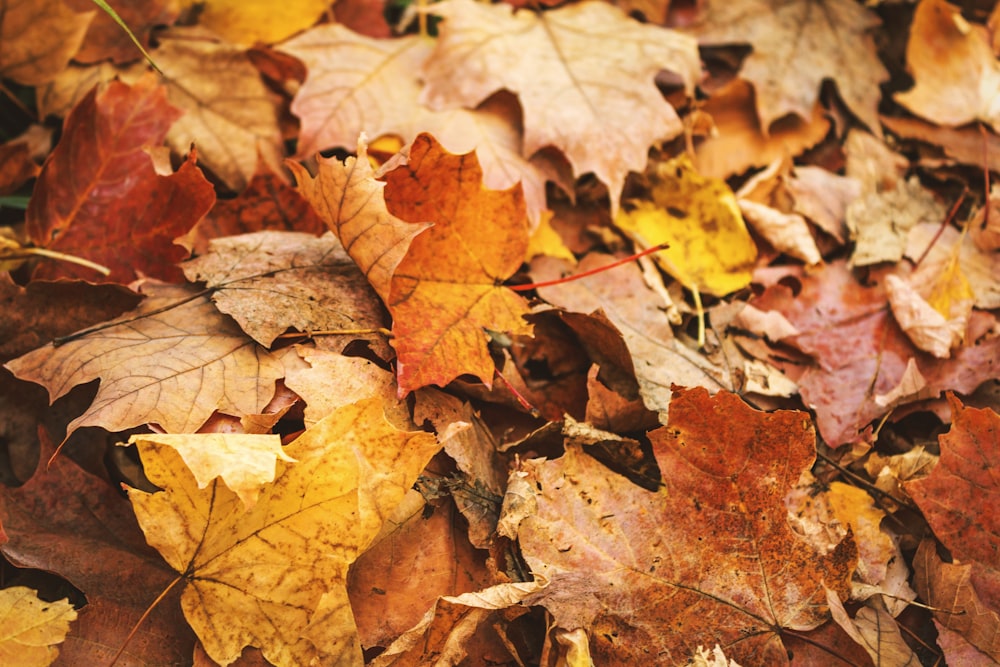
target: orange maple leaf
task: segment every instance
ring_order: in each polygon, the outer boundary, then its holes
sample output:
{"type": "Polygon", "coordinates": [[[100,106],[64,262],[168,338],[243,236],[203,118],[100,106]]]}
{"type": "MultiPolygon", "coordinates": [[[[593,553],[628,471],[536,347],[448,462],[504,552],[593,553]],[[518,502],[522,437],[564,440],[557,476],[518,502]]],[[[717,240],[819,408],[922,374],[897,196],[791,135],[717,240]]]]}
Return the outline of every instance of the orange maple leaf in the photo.
{"type": "Polygon", "coordinates": [[[473,374],[489,386],[495,368],[487,347],[487,330],[529,335],[532,328],[520,317],[528,311],[527,303],[513,291],[500,285],[522,264],[528,245],[528,222],[520,184],[503,191],[486,190],[482,185],[482,173],[474,152],[459,156],[445,152],[431,135],[420,134],[410,147],[407,162],[386,174],[386,203],[392,214],[409,221],[432,221],[436,224],[415,237],[392,277],[388,304],[393,318],[394,345],[398,356],[399,395],[432,383],[443,386],[463,373],[473,374]]]}

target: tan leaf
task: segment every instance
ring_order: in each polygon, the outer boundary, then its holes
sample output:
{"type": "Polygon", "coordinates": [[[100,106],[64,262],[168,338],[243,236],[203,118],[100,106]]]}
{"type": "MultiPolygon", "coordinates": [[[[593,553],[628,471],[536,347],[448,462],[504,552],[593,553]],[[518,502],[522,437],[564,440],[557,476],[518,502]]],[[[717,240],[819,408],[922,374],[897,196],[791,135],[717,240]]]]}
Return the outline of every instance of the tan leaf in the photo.
{"type": "Polygon", "coordinates": [[[298,394],[306,403],[304,411],[305,424],[309,427],[337,408],[370,397],[381,397],[388,403],[394,399],[396,392],[395,380],[393,374],[366,359],[358,357],[347,357],[337,352],[315,348],[296,346],[299,355],[308,364],[307,368],[286,369],[285,385],[298,394]]]}
{"type": "Polygon", "coordinates": [[[121,431],[143,424],[157,424],[170,433],[191,433],[198,429],[215,410],[234,415],[261,414],[274,393],[274,383],[282,374],[282,363],[243,334],[233,321],[219,313],[206,295],[190,287],[147,282],[141,289],[148,297],[132,312],[115,321],[119,323],[53,348],[52,343],[6,364],[17,376],[46,386],[53,401],[67,393],[75,386],[101,377],[101,383],[91,406],[67,426],[67,436],[81,426],[100,426],[110,431],[121,431]]]}
{"type": "Polygon", "coordinates": [[[5,0],[0,7],[0,72],[0,78],[13,80],[27,86],[39,86],[53,80],[63,69],[82,44],[89,25],[96,14],[96,10],[83,13],[75,13],[60,0],[5,0]]]}
{"type": "Polygon", "coordinates": [[[184,154],[196,143],[201,163],[213,172],[232,190],[241,191],[253,176],[260,156],[273,170],[279,170],[283,153],[282,137],[278,125],[276,103],[244,50],[175,29],[162,37],[154,59],[166,74],[169,101],[187,113],[171,127],[167,140],[175,152],[184,154]]]}
{"type": "MultiPolygon", "coordinates": [[[[930,353],[938,358],[950,358],[951,350],[963,340],[968,323],[968,313],[963,317],[947,317],[936,310],[924,299],[914,286],[896,275],[889,275],[886,279],[887,294],[895,319],[913,343],[919,348],[930,353]]],[[[969,304],[971,311],[971,300],[969,304]]]]}
{"type": "Polygon", "coordinates": [[[270,347],[277,336],[290,328],[303,332],[335,330],[363,330],[386,326],[384,310],[362,274],[331,233],[319,238],[307,233],[274,231],[263,231],[210,241],[210,252],[181,266],[191,282],[203,282],[213,290],[212,299],[220,311],[233,317],[247,334],[263,346],[270,347]]]}
{"type": "Polygon", "coordinates": [[[765,133],[774,121],[791,112],[804,119],[810,118],[819,96],[822,81],[828,78],[835,81],[839,92],[849,108],[874,132],[880,132],[877,111],[880,95],[879,85],[888,79],[888,73],[879,60],[870,31],[881,23],[876,15],[851,0],[831,0],[824,2],[786,2],[782,0],[752,0],[737,3],[712,0],[702,23],[693,30],[702,45],[751,44],[753,51],[743,63],[740,76],[754,84],[758,115],[765,133]]]}
{"type": "Polygon", "coordinates": [[[357,157],[349,157],[342,163],[335,159],[320,158],[315,178],[301,165],[291,162],[286,163],[296,177],[299,190],[339,239],[349,255],[359,267],[383,302],[388,303],[391,277],[405,254],[413,237],[429,226],[426,222],[414,223],[407,222],[391,214],[386,207],[384,195],[385,184],[377,180],[367,155],[367,145],[364,136],[357,141],[357,157]]]}
{"type": "Polygon", "coordinates": [[[938,202],[931,192],[922,186],[914,177],[907,181],[900,180],[894,189],[882,192],[871,191],[848,206],[847,213],[847,224],[856,243],[851,261],[854,266],[866,266],[883,262],[899,262],[906,247],[908,230],[920,223],[939,222],[945,215],[944,207],[938,202]]]}
{"type": "Polygon", "coordinates": [[[683,130],[675,112],[656,88],[653,77],[662,69],[677,71],[689,92],[700,75],[700,65],[694,41],[680,33],[636,22],[611,5],[592,1],[577,3],[538,14],[524,10],[515,14],[508,5],[488,5],[466,0],[453,0],[435,5],[434,13],[444,17],[435,55],[427,61],[422,72],[427,84],[421,99],[434,109],[462,106],[472,108],[501,88],[517,93],[525,114],[524,155],[530,155],[550,144],[563,151],[577,175],[591,171],[607,185],[615,211],[627,171],[644,169],[650,144],[677,136],[683,130]]]}
{"type": "Polygon", "coordinates": [[[1000,65],[992,51],[989,35],[983,27],[966,21],[959,8],[942,0],[921,0],[914,15],[906,55],[908,68],[915,81],[914,89],[894,95],[895,99],[915,113],[941,125],[956,126],[976,120],[984,121],[1000,132],[1000,65]]]}

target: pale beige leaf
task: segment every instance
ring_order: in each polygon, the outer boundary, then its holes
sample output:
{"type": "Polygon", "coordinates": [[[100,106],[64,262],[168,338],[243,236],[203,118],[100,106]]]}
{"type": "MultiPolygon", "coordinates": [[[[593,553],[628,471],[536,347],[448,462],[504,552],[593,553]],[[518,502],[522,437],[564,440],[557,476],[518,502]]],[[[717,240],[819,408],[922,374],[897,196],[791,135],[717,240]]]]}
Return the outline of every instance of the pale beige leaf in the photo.
{"type": "Polygon", "coordinates": [[[945,214],[944,208],[935,198],[932,193],[921,185],[916,178],[906,181],[900,180],[895,185],[895,189],[880,192],[870,191],[864,196],[851,203],[847,210],[847,224],[856,245],[850,262],[855,266],[866,266],[883,262],[899,262],[906,247],[908,230],[920,223],[940,221],[945,214]]]}
{"type": "Polygon", "coordinates": [[[501,88],[517,93],[524,112],[524,155],[531,155],[549,144],[564,152],[577,175],[591,171],[607,185],[615,211],[627,171],[640,171],[645,167],[649,145],[678,135],[682,129],[679,119],[653,83],[655,75],[663,68],[678,73],[689,93],[700,74],[700,63],[694,41],[679,33],[634,21],[613,6],[595,1],[576,3],[538,14],[524,10],[515,14],[508,5],[489,5],[466,0],[451,0],[435,5],[434,14],[444,16],[434,56],[427,60],[422,71],[427,84],[421,99],[433,108],[474,107],[501,88]]]}
{"type": "Polygon", "coordinates": [[[50,344],[6,364],[18,377],[44,385],[53,401],[69,392],[73,387],[100,378],[101,382],[91,406],[67,426],[67,435],[82,426],[100,426],[110,431],[121,431],[144,424],[156,424],[171,433],[194,433],[216,410],[236,416],[262,413],[274,394],[274,383],[283,373],[281,362],[246,336],[232,320],[218,312],[208,297],[192,287],[169,285],[147,281],[141,289],[148,297],[133,311],[109,326],[55,348],[50,344]]]}
{"type": "Polygon", "coordinates": [[[919,348],[941,359],[945,359],[951,357],[951,350],[963,340],[968,323],[968,318],[947,318],[932,307],[911,284],[895,275],[889,275],[886,279],[887,294],[894,317],[911,341],[919,348]]]}
{"type": "Polygon", "coordinates": [[[273,434],[244,434],[203,433],[199,434],[172,435],[168,434],[132,435],[127,444],[146,445],[150,443],[171,447],[177,451],[195,478],[199,489],[205,489],[213,479],[221,478],[228,488],[237,494],[247,509],[254,507],[263,486],[273,481],[275,476],[276,461],[296,462],[282,450],[280,435],[273,434]]]}
{"type": "Polygon", "coordinates": [[[380,397],[388,403],[395,402],[396,387],[394,375],[369,360],[358,357],[347,357],[335,352],[303,346],[296,346],[299,354],[309,367],[286,370],[285,385],[298,394],[307,403],[304,412],[305,425],[310,426],[338,408],[365,398],[380,397]]]}
{"type": "Polygon", "coordinates": [[[292,112],[303,120],[297,153],[301,157],[310,157],[317,151],[339,146],[353,147],[362,132],[373,138],[394,134],[407,144],[423,131],[432,133],[450,153],[460,154],[476,150],[484,173],[484,184],[491,189],[507,189],[521,180],[529,214],[535,224],[545,207],[545,181],[559,177],[545,166],[526,160],[521,151],[520,110],[514,99],[492,99],[475,111],[464,109],[431,110],[418,101],[423,87],[417,75],[432,52],[435,43],[419,36],[390,39],[377,39],[358,34],[340,25],[329,24],[315,28],[285,43],[280,49],[304,61],[308,69],[306,81],[296,93],[291,106],[292,112]]]}

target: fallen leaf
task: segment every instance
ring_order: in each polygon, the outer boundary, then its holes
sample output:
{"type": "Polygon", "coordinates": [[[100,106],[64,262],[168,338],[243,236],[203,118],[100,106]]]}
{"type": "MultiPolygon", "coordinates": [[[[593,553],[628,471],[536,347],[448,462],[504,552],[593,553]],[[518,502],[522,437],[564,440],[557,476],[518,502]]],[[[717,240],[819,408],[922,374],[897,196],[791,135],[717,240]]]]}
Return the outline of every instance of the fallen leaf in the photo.
{"type": "Polygon", "coordinates": [[[629,485],[571,444],[560,459],[524,462],[529,483],[537,489],[538,513],[523,520],[517,532],[523,553],[533,572],[551,581],[549,586],[526,602],[545,605],[561,628],[588,630],[594,659],[602,665],[632,664],[651,653],[672,664],[687,660],[692,646],[720,644],[739,664],[787,664],[788,656],[778,635],[781,628],[812,629],[827,619],[824,583],[846,595],[856,556],[853,541],[847,538],[829,555],[820,555],[789,530],[783,497],[815,459],[815,443],[808,416],[797,412],[759,413],[725,391],[711,399],[705,389],[674,388],[669,425],[649,434],[665,486],[655,494],[629,485]]]}
{"type": "Polygon", "coordinates": [[[875,664],[912,665],[919,664],[918,657],[905,641],[896,622],[886,609],[880,598],[874,598],[865,606],[858,610],[853,618],[849,616],[837,594],[829,590],[827,599],[834,620],[861,646],[865,649],[875,664]]]}
{"type": "Polygon", "coordinates": [[[426,222],[413,223],[402,220],[389,212],[385,204],[384,183],[377,180],[368,158],[366,141],[363,136],[357,142],[357,157],[349,157],[342,163],[334,159],[319,158],[316,177],[311,176],[305,168],[293,162],[286,163],[296,177],[299,192],[309,201],[317,214],[336,235],[347,252],[361,270],[383,302],[388,303],[391,278],[410,245],[412,238],[429,226],[426,222]]]}
{"type": "Polygon", "coordinates": [[[991,171],[1000,171],[1000,137],[992,133],[984,133],[974,125],[955,128],[932,124],[917,118],[880,116],[880,120],[885,127],[893,133],[905,139],[914,139],[941,147],[949,158],[963,164],[989,167],[991,171]],[[987,147],[984,150],[984,139],[987,147]]]}
{"type": "Polygon", "coordinates": [[[894,190],[879,192],[870,192],[848,205],[846,221],[855,245],[851,260],[853,266],[866,266],[883,262],[899,262],[906,248],[908,233],[915,226],[922,223],[939,222],[945,217],[946,211],[930,191],[923,187],[916,178],[898,181],[894,190]]]}
{"type": "Polygon", "coordinates": [[[57,347],[48,344],[5,365],[18,376],[46,386],[53,401],[68,392],[75,386],[98,378],[102,380],[93,404],[67,427],[67,436],[81,426],[100,426],[110,431],[121,431],[143,424],[154,423],[171,433],[193,433],[217,410],[231,415],[261,414],[274,393],[274,382],[283,375],[281,363],[243,334],[235,324],[216,310],[206,294],[190,287],[166,285],[148,282],[141,289],[148,297],[133,311],[120,319],[118,323],[57,347]]]}
{"type": "Polygon", "coordinates": [[[209,241],[216,238],[266,230],[303,232],[318,236],[328,229],[301,194],[286,183],[286,179],[272,172],[263,164],[259,164],[256,172],[245,190],[233,200],[218,200],[208,214],[197,223],[187,237],[187,243],[196,255],[201,255],[208,251],[209,241]]]}
{"type": "Polygon", "coordinates": [[[40,170],[38,166],[31,158],[28,145],[22,142],[11,141],[0,145],[0,197],[12,194],[24,185],[29,180],[38,176],[40,170]]]}
{"type": "Polygon", "coordinates": [[[995,253],[984,251],[978,248],[972,238],[949,225],[942,232],[940,223],[925,223],[914,226],[908,235],[905,255],[910,258],[915,259],[928,252],[921,264],[921,269],[931,275],[944,272],[953,259],[956,248],[958,252],[958,267],[964,275],[972,292],[975,306],[980,309],[989,310],[1000,308],[1000,263],[995,261],[995,253]]]}
{"type": "Polygon", "coordinates": [[[180,113],[166,102],[165,91],[152,76],[138,80],[133,87],[115,81],[85,97],[66,120],[63,138],[44,166],[26,214],[27,230],[35,244],[92,260],[111,268],[110,276],[103,278],[93,270],[64,262],[43,262],[35,269],[34,278],[80,277],[95,282],[102,281],[128,283],[139,273],[168,280],[178,280],[181,274],[174,264],[188,254],[172,240],[188,231],[215,201],[214,191],[190,158],[171,176],[157,175],[146,151],[159,144],[180,113]]]}
{"type": "Polygon", "coordinates": [[[824,79],[832,79],[850,110],[875,133],[880,131],[877,110],[880,97],[879,85],[890,78],[878,57],[871,31],[881,23],[875,14],[849,0],[835,0],[827,2],[786,3],[781,0],[753,0],[744,2],[710,2],[702,20],[692,31],[703,45],[750,44],[754,50],[743,63],[740,75],[754,85],[758,115],[765,133],[775,120],[792,112],[804,120],[811,117],[824,79]]]}
{"type": "Polygon", "coordinates": [[[55,645],[63,642],[70,628],[70,623],[76,619],[77,613],[67,599],[50,602],[44,601],[37,596],[37,591],[24,587],[16,586],[0,590],[0,635],[0,662],[11,667],[45,667],[55,661],[59,653],[55,645]]]}
{"type": "Polygon", "coordinates": [[[698,173],[687,155],[658,164],[650,175],[650,199],[630,200],[630,210],[620,212],[614,223],[646,249],[666,242],[670,246],[654,255],[654,260],[667,272],[689,289],[702,291],[717,296],[727,295],[748,285],[757,250],[744,222],[735,196],[723,180],[704,177],[698,173]]]}
{"type": "Polygon", "coordinates": [[[679,73],[688,94],[701,75],[695,41],[679,33],[632,20],[615,7],[601,2],[580,2],[542,13],[523,11],[514,14],[508,5],[483,5],[467,0],[451,0],[435,5],[434,13],[444,18],[433,57],[428,59],[421,74],[426,83],[421,100],[432,108],[474,107],[498,90],[507,89],[517,94],[524,111],[524,154],[529,156],[551,143],[565,153],[576,175],[591,171],[608,186],[612,210],[616,210],[626,173],[644,169],[649,145],[681,134],[682,126],[676,114],[657,89],[653,79],[661,68],[679,73]]]}
{"type": "Polygon", "coordinates": [[[180,574],[185,586],[180,600],[186,616],[213,661],[230,664],[249,643],[259,647],[267,660],[280,667],[320,662],[360,666],[363,662],[346,588],[347,567],[365,550],[439,446],[430,433],[399,431],[384,420],[380,400],[370,399],[336,410],[284,449],[297,463],[279,463],[274,483],[264,488],[254,509],[246,511],[238,497],[216,480],[201,490],[174,449],[150,442],[140,443],[140,453],[148,479],[165,491],[149,494],[131,488],[128,494],[148,540],[180,574]]]}
{"type": "Polygon", "coordinates": [[[280,170],[283,153],[282,137],[278,125],[277,104],[244,49],[206,39],[201,35],[176,28],[160,36],[155,58],[165,75],[170,103],[187,112],[170,127],[167,140],[175,153],[184,154],[195,143],[204,164],[232,190],[241,192],[253,176],[260,159],[274,171],[280,170]]]}
{"type": "Polygon", "coordinates": [[[1000,131],[1000,105],[997,101],[997,94],[1000,89],[1000,66],[992,50],[987,32],[982,26],[966,21],[959,8],[942,0],[921,0],[915,11],[906,52],[907,67],[915,82],[913,89],[893,95],[897,101],[915,113],[938,124],[953,127],[980,120],[1000,131]]]}
{"type": "Polygon", "coordinates": [[[937,644],[941,649],[943,657],[948,665],[962,665],[966,667],[993,667],[996,663],[993,659],[965,640],[961,634],[945,627],[935,620],[934,625],[938,633],[937,644]]]}
{"type": "MultiPolygon", "coordinates": [[[[920,293],[915,286],[896,275],[890,275],[886,277],[887,294],[895,319],[913,343],[919,348],[926,351],[939,358],[949,358],[952,349],[960,344],[964,339],[972,306],[971,293],[964,303],[968,306],[966,312],[943,314],[933,307],[920,293]]],[[[969,290],[966,282],[965,289],[969,290]]]]}
{"type": "Polygon", "coordinates": [[[940,460],[928,476],[905,483],[905,489],[921,509],[939,540],[962,562],[974,561],[1000,570],[1000,559],[996,556],[1000,541],[1000,517],[992,510],[1000,496],[1000,488],[991,473],[996,453],[1000,447],[1000,415],[987,408],[981,409],[965,407],[954,395],[948,394],[948,401],[952,411],[951,430],[939,437],[941,448],[940,460]]]}
{"type": "Polygon", "coordinates": [[[972,645],[995,661],[1000,661],[1000,613],[982,601],[971,581],[973,566],[969,564],[946,563],[939,557],[933,540],[925,539],[920,544],[914,557],[914,586],[923,601],[935,608],[933,612],[936,623],[959,634],[972,645]]]}
{"type": "MultiPolygon", "coordinates": [[[[330,0],[286,0],[279,11],[275,11],[274,4],[269,0],[209,0],[199,3],[198,23],[219,35],[229,42],[249,46],[255,43],[272,44],[279,42],[315,24],[329,8],[330,0]]],[[[192,0],[184,0],[189,4],[193,4],[192,0]]]]}
{"type": "Polygon", "coordinates": [[[410,145],[406,162],[385,174],[388,211],[407,221],[433,221],[435,225],[416,236],[392,277],[388,306],[393,317],[393,344],[398,354],[397,371],[400,397],[427,384],[443,386],[463,373],[474,375],[490,387],[495,367],[487,347],[486,329],[513,334],[530,334],[531,328],[521,317],[528,311],[525,300],[501,284],[522,264],[528,245],[528,225],[520,186],[503,191],[485,190],[475,153],[458,156],[446,153],[430,135],[421,135],[410,145]]]}
{"type": "Polygon", "coordinates": [[[330,350],[310,348],[296,345],[297,352],[309,367],[305,368],[285,369],[285,384],[305,401],[304,420],[307,428],[338,408],[364,398],[380,397],[388,404],[396,394],[395,378],[391,372],[366,359],[358,357],[348,357],[330,350]]]}
{"type": "Polygon", "coordinates": [[[861,195],[861,183],[853,177],[841,176],[817,167],[796,166],[792,175],[784,184],[794,201],[794,210],[803,215],[842,244],[847,238],[846,215],[848,205],[861,195]]]}
{"type": "Polygon", "coordinates": [[[28,86],[39,86],[52,80],[63,70],[82,44],[89,25],[97,12],[93,10],[82,13],[73,12],[62,0],[5,0],[0,15],[0,42],[4,43],[0,54],[0,78],[9,79],[28,86]]]}
{"type": "Polygon", "coordinates": [[[204,490],[215,478],[220,478],[227,488],[238,496],[247,510],[252,509],[256,503],[262,488],[274,480],[277,460],[292,463],[296,462],[282,451],[280,436],[275,434],[238,434],[203,433],[181,435],[159,434],[130,436],[128,444],[143,447],[151,443],[159,447],[164,446],[175,449],[195,478],[199,489],[204,490]]]}
{"type": "Polygon", "coordinates": [[[791,162],[788,158],[775,162],[766,169],[750,178],[736,194],[743,217],[777,250],[810,264],[821,262],[820,252],[803,216],[791,210],[791,197],[784,182],[790,176],[791,162]]]}
{"type": "Polygon", "coordinates": [[[221,312],[232,316],[249,336],[265,347],[270,347],[278,336],[290,328],[303,332],[344,330],[353,331],[384,327],[384,310],[364,277],[344,251],[338,240],[330,233],[318,238],[305,232],[260,231],[211,241],[209,253],[185,263],[181,268],[192,282],[203,282],[213,290],[212,300],[221,312]]]}

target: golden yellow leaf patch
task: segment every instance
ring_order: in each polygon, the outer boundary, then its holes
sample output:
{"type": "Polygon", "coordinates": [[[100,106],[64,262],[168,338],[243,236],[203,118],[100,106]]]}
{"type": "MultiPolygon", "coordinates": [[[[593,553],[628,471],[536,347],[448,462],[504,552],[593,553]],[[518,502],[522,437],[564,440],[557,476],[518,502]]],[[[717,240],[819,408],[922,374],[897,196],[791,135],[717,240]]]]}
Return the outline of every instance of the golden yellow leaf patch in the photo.
{"type": "Polygon", "coordinates": [[[644,248],[664,243],[670,246],[667,250],[656,253],[655,258],[661,267],[686,287],[719,296],[723,296],[743,288],[750,283],[752,269],[757,255],[756,248],[743,219],[734,193],[721,179],[707,178],[699,174],[687,156],[683,155],[658,165],[650,177],[650,199],[633,201],[633,210],[619,212],[615,224],[644,248]]]}
{"type": "Polygon", "coordinates": [[[297,463],[278,461],[274,484],[264,487],[255,506],[250,510],[218,477],[202,489],[175,448],[144,439],[138,444],[147,477],[164,491],[150,494],[129,488],[129,497],[148,542],[183,576],[181,604],[186,617],[212,659],[224,665],[236,660],[246,645],[258,646],[269,661],[279,667],[309,664],[362,665],[362,655],[346,590],[347,567],[365,550],[439,446],[431,433],[399,431],[384,418],[381,399],[370,399],[342,407],[317,423],[284,449],[297,463]]]}
{"type": "Polygon", "coordinates": [[[52,603],[41,600],[34,590],[20,585],[0,590],[0,664],[10,667],[43,667],[52,663],[60,653],[53,645],[63,642],[69,630],[69,623],[77,618],[77,612],[66,598],[52,603]]]}

